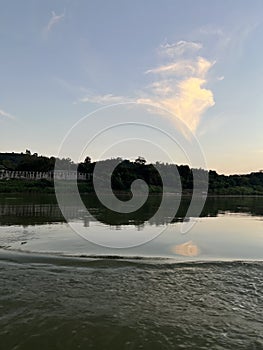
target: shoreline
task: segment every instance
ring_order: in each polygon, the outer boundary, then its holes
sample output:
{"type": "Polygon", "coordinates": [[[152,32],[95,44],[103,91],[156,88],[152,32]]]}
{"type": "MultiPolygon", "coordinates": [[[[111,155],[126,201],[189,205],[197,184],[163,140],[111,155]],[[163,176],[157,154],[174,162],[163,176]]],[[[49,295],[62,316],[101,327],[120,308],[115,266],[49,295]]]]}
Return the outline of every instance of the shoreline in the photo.
{"type": "MultiPolygon", "coordinates": [[[[11,179],[9,180],[0,180],[0,195],[9,194],[50,194],[55,195],[55,191],[54,182],[46,179],[34,180],[11,179]]],[[[207,192],[200,192],[197,197],[243,197],[252,196],[259,197],[263,196],[263,190],[262,192],[255,188],[247,186],[233,186],[229,188],[220,188],[215,191],[214,189],[210,190],[207,192]]],[[[78,187],[80,195],[96,194],[91,183],[88,183],[84,181],[78,181],[78,187]]],[[[168,188],[165,194],[171,196],[175,195],[185,197],[192,197],[192,189],[184,188],[181,194],[177,192],[173,192],[173,188],[168,188]]],[[[149,185],[149,194],[152,196],[159,196],[163,195],[163,188],[149,185]]],[[[71,181],[62,181],[60,185],[64,186],[59,189],[69,194],[71,193],[71,181]]],[[[125,189],[113,190],[116,196],[131,196],[131,192],[129,188],[125,189]]],[[[105,189],[104,193],[106,196],[107,192],[105,189]]],[[[211,187],[214,184],[210,184],[211,187]]]]}
{"type": "MultiPolygon", "coordinates": [[[[263,193],[259,194],[219,194],[209,193],[206,195],[200,195],[196,198],[236,198],[249,197],[254,198],[252,197],[258,198],[263,197],[263,193]]],[[[0,197],[3,197],[7,195],[21,195],[21,196],[25,195],[34,196],[39,195],[52,196],[56,197],[56,195],[55,191],[49,191],[51,192],[43,191],[21,191],[5,192],[1,192],[1,189],[0,191],[0,197]]],[[[120,196],[125,196],[129,195],[129,194],[128,190],[127,192],[115,192],[115,195],[120,196]]],[[[89,192],[82,192],[79,194],[84,195],[95,195],[97,194],[93,191],[89,192]]],[[[158,197],[163,195],[162,193],[149,193],[149,196],[153,197],[154,196],[158,197]]],[[[192,198],[192,194],[186,194],[184,193],[179,197],[184,198],[192,198]]],[[[164,195],[168,196],[174,196],[174,195],[178,196],[178,194],[176,193],[171,192],[164,195]]],[[[70,192],[66,192],[64,193],[70,195],[70,192]]]]}

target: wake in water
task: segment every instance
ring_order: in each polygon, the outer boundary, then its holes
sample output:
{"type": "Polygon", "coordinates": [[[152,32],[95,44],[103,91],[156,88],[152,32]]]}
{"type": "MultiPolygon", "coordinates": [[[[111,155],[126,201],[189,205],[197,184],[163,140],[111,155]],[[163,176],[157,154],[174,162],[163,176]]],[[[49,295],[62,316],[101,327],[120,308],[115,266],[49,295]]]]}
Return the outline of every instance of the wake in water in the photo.
{"type": "Polygon", "coordinates": [[[193,350],[228,349],[263,349],[262,323],[263,305],[263,262],[187,262],[176,263],[167,259],[159,259],[120,257],[94,257],[56,256],[48,254],[33,254],[1,250],[0,266],[1,270],[0,283],[1,283],[0,304],[2,315],[0,319],[0,338],[5,350],[18,349],[34,350],[37,343],[40,348],[47,349],[50,344],[59,344],[59,348],[66,350],[81,349],[114,349],[118,350],[145,349],[160,350],[182,348],[193,350]]]}

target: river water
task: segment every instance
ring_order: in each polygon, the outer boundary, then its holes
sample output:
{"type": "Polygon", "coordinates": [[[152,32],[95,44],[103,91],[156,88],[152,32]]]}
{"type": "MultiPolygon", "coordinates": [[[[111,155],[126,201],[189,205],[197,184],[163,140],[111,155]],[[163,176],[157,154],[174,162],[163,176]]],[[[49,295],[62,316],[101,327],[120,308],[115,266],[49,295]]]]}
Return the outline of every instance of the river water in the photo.
{"type": "Polygon", "coordinates": [[[233,197],[209,198],[200,217],[187,218],[194,225],[188,232],[182,232],[181,227],[189,203],[187,199],[183,199],[177,215],[172,221],[163,216],[150,220],[158,204],[158,198],[152,196],[143,210],[132,215],[118,215],[111,213],[90,196],[85,201],[91,215],[84,215],[70,200],[65,206],[71,222],[86,228],[90,234],[84,238],[74,231],[64,219],[53,196],[25,196],[9,195],[0,198],[0,279],[1,283],[0,304],[0,349],[190,349],[263,349],[263,198],[251,197],[233,197]],[[135,246],[131,244],[125,248],[110,248],[111,237],[146,237],[148,242],[135,246]],[[101,245],[95,244],[98,240],[107,244],[101,245]]]}

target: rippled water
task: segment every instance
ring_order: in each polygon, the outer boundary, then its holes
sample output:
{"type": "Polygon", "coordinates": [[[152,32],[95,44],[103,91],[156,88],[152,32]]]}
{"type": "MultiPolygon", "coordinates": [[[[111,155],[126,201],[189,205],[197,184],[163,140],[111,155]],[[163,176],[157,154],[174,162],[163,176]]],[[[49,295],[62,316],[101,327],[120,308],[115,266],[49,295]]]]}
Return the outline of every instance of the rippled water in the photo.
{"type": "Polygon", "coordinates": [[[263,295],[263,265],[259,263],[200,263],[170,264],[159,261],[125,261],[105,260],[97,261],[46,259],[32,258],[26,261],[21,257],[6,256],[1,262],[1,278],[2,282],[1,295],[2,312],[0,333],[3,349],[165,349],[263,349],[262,321],[263,307],[262,299],[263,295]]]}
{"type": "MultiPolygon", "coordinates": [[[[179,229],[181,216],[177,217],[157,239],[139,247],[120,249],[103,248],[90,243],[72,232],[61,216],[53,198],[11,198],[0,199],[0,270],[1,291],[0,296],[0,349],[191,349],[263,349],[263,243],[262,198],[211,199],[200,218],[194,218],[197,222],[190,232],[182,235],[179,229]]],[[[91,230],[111,233],[115,231],[129,233],[158,229],[164,222],[152,224],[141,213],[139,218],[129,218],[127,222],[119,222],[116,218],[107,216],[108,223],[89,221],[91,230]]],[[[78,216],[72,209],[72,219],[87,224],[84,217],[78,216]]],[[[102,208],[92,206],[94,211],[103,214],[102,208]]]]}

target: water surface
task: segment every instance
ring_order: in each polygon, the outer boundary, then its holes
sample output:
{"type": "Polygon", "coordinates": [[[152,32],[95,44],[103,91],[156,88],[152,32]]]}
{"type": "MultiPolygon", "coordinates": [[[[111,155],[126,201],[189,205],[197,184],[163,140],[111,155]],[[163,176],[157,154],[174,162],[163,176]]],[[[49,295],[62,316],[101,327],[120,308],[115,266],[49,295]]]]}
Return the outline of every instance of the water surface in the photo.
{"type": "Polygon", "coordinates": [[[74,223],[75,227],[85,228],[88,233],[85,239],[77,234],[65,221],[57,204],[54,196],[11,196],[0,199],[0,246],[6,249],[43,253],[52,253],[68,255],[84,255],[88,256],[103,255],[131,256],[172,258],[178,260],[246,260],[250,259],[257,260],[262,260],[263,242],[262,238],[263,230],[263,197],[228,197],[208,198],[205,206],[200,217],[185,218],[195,224],[187,233],[182,233],[181,229],[189,204],[189,198],[184,198],[175,217],[171,220],[167,215],[168,209],[156,217],[152,218],[158,207],[161,198],[153,195],[143,208],[135,213],[127,214],[121,214],[113,212],[102,206],[94,196],[86,196],[85,203],[91,215],[87,215],[73,204],[70,196],[63,209],[69,218],[69,222],[74,223]],[[112,243],[122,239],[124,236],[131,248],[121,249],[110,249],[112,243]],[[134,240],[135,238],[145,237],[146,243],[133,247],[134,240]],[[93,244],[99,241],[101,245],[93,244]]]}
{"type": "Polygon", "coordinates": [[[196,222],[189,232],[181,234],[180,226],[187,210],[188,200],[184,200],[177,215],[169,225],[164,215],[151,223],[151,217],[158,204],[158,198],[153,197],[144,210],[129,216],[119,216],[98,205],[96,199],[90,197],[86,201],[92,216],[84,216],[70,201],[65,204],[72,221],[84,226],[96,234],[103,236],[114,234],[150,234],[155,230],[165,229],[158,237],[146,244],[126,249],[112,249],[91,243],[72,231],[62,216],[53,196],[11,196],[0,198],[0,278],[1,282],[0,305],[0,343],[2,349],[118,349],[219,349],[263,349],[262,317],[263,311],[263,261],[262,257],[263,239],[263,198],[209,198],[200,218],[187,218],[196,222]]]}

